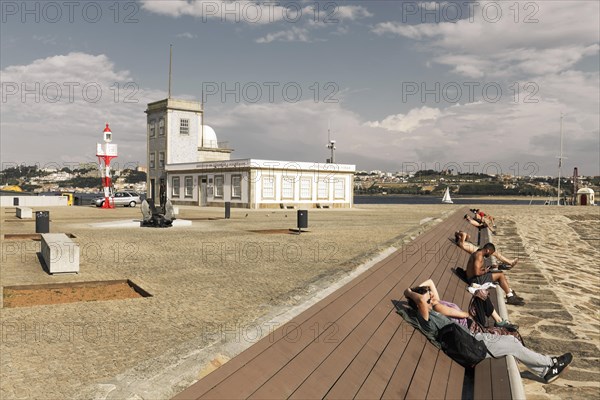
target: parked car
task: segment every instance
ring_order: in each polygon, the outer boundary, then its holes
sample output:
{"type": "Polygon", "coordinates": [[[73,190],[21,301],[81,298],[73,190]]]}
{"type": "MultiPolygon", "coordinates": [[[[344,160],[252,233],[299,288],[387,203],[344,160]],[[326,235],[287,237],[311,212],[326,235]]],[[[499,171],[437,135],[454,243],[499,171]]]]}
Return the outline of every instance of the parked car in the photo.
{"type": "MultiPolygon", "coordinates": [[[[124,192],[117,192],[111,197],[111,201],[114,201],[114,205],[116,206],[135,207],[138,203],[142,203],[139,194],[132,192],[128,192],[122,191],[124,192]]],[[[98,207],[102,207],[104,203],[105,199],[104,197],[100,197],[92,200],[91,204],[98,207]]]]}

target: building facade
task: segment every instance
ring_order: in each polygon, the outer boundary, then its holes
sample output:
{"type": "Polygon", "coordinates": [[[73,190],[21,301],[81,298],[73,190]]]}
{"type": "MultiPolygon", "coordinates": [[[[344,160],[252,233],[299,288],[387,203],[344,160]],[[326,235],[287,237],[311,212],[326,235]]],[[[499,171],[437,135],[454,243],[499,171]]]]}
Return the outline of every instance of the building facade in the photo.
{"type": "Polygon", "coordinates": [[[353,203],[353,178],[355,169],[354,165],[314,163],[270,160],[244,159],[224,161],[195,163],[173,164],[167,166],[168,186],[168,196],[174,204],[181,204],[207,206],[223,206],[225,202],[230,202],[232,207],[257,208],[312,208],[317,207],[330,208],[351,207],[353,203]]]}
{"type": "Polygon", "coordinates": [[[255,208],[350,208],[353,203],[353,185],[355,165],[250,159],[231,160],[231,149],[224,143],[219,143],[213,129],[203,124],[203,108],[200,102],[172,99],[167,99],[148,104],[147,110],[148,162],[148,197],[159,198],[162,184],[168,198],[176,205],[222,206],[228,201],[232,207],[255,208]]]}

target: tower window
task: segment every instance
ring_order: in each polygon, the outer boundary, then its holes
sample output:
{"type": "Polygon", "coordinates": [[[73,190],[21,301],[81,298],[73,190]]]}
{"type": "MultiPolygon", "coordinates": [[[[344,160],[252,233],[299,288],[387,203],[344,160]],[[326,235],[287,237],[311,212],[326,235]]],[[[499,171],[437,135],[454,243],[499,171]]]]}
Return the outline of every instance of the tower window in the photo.
{"type": "Polygon", "coordinates": [[[149,137],[155,137],[155,122],[154,120],[150,120],[148,124],[149,137]]]}
{"type": "Polygon", "coordinates": [[[189,119],[180,119],[180,134],[183,135],[189,135],[189,119]]]}
{"type": "Polygon", "coordinates": [[[165,132],[164,131],[164,118],[160,118],[159,121],[158,126],[159,124],[158,130],[159,128],[159,133],[158,131],[159,136],[164,136],[165,132]]]}

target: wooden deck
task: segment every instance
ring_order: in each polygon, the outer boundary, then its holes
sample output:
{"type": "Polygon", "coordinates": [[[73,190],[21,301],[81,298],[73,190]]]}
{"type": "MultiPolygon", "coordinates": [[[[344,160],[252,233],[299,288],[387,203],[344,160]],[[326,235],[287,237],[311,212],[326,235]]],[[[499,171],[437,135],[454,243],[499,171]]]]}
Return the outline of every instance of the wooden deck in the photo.
{"type": "Polygon", "coordinates": [[[395,311],[393,300],[403,300],[403,290],[430,278],[436,282],[441,298],[451,301],[466,309],[471,295],[465,290],[466,285],[452,273],[451,267],[466,265],[468,255],[448,240],[458,228],[476,235],[476,230],[462,220],[467,209],[461,209],[329,296],[314,305],[175,397],[175,399],[280,399],[284,398],[303,399],[325,398],[334,399],[356,398],[363,399],[423,399],[462,398],[465,370],[428,342],[424,336],[409,325],[395,311]]]}

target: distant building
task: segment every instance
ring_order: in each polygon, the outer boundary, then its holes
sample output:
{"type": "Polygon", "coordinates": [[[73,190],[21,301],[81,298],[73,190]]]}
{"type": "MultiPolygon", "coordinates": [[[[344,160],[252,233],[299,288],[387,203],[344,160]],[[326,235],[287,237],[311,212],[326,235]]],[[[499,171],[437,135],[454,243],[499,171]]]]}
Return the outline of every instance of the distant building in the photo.
{"type": "Polygon", "coordinates": [[[255,208],[269,208],[352,207],[354,165],[251,159],[231,160],[231,149],[224,143],[218,142],[215,131],[203,123],[203,108],[200,102],[169,98],[149,104],[147,110],[147,137],[148,197],[159,198],[161,182],[165,184],[167,197],[176,205],[223,206],[225,202],[230,202],[232,207],[255,208]]]}

